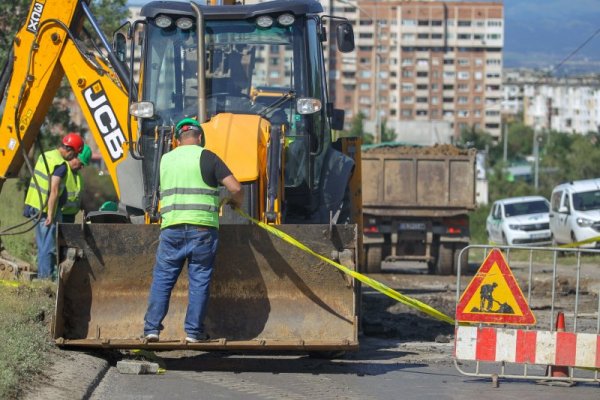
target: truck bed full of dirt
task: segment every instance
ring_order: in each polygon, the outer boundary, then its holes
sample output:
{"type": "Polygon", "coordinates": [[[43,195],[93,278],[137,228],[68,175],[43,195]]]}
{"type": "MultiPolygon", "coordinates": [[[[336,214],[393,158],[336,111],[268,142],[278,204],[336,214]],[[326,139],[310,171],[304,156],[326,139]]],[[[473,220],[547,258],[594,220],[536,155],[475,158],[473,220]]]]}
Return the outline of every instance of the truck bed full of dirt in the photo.
{"type": "Polygon", "coordinates": [[[404,154],[427,155],[439,155],[450,156],[469,155],[477,151],[474,149],[462,149],[450,144],[437,144],[433,146],[422,147],[420,146],[413,146],[390,144],[385,144],[373,147],[366,146],[363,150],[364,153],[404,154]]]}

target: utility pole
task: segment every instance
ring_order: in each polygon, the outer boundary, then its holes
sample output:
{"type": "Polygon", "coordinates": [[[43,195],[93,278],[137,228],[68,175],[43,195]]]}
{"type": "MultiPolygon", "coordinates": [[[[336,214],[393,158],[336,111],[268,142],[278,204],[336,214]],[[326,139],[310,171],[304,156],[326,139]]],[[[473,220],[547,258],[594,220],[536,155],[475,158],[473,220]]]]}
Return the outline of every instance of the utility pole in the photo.
{"type": "Polygon", "coordinates": [[[508,148],[508,124],[505,120],[503,127],[503,161],[506,167],[507,162],[508,148]]]}

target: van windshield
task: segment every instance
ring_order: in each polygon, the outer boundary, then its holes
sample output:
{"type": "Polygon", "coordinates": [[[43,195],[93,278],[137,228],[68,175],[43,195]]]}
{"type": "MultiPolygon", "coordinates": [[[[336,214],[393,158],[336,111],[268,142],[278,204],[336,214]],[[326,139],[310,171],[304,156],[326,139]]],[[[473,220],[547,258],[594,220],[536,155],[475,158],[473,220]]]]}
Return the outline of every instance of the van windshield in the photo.
{"type": "Polygon", "coordinates": [[[542,200],[538,200],[534,201],[509,204],[505,204],[505,217],[511,217],[530,214],[545,213],[549,213],[549,207],[547,202],[542,200]]]}
{"type": "Polygon", "coordinates": [[[581,192],[572,194],[573,206],[574,209],[580,211],[586,211],[591,210],[600,209],[600,190],[592,190],[594,191],[581,192]]]}

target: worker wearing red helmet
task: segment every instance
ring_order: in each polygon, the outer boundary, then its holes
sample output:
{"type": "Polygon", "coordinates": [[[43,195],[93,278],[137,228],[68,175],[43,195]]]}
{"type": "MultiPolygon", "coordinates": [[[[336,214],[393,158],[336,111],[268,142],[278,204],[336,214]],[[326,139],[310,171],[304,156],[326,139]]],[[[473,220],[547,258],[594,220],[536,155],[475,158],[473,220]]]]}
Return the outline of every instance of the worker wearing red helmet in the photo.
{"type": "Polygon", "coordinates": [[[52,278],[55,271],[56,247],[55,243],[56,229],[56,223],[60,218],[60,210],[59,199],[65,188],[65,182],[68,171],[68,161],[74,158],[83,150],[84,144],[82,137],[75,133],[66,134],[57,148],[46,152],[39,156],[35,168],[34,175],[30,182],[25,201],[24,217],[39,218],[39,222],[36,226],[35,233],[36,243],[38,250],[37,264],[38,270],[38,278],[43,279],[52,278]]]}

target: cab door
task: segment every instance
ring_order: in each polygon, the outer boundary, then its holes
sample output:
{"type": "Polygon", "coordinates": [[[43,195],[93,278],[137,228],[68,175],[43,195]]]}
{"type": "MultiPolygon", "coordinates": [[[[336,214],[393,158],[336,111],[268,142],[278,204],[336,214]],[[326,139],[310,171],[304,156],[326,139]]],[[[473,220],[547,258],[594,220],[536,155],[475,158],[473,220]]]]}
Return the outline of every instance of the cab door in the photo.
{"type": "Polygon", "coordinates": [[[550,228],[555,241],[560,244],[568,243],[570,240],[570,234],[568,224],[568,218],[570,211],[570,205],[568,192],[560,190],[562,191],[557,191],[552,194],[551,203],[551,210],[549,216],[550,224],[550,228]]]}
{"type": "Polygon", "coordinates": [[[489,235],[489,240],[494,243],[501,243],[502,241],[501,218],[502,217],[501,204],[499,203],[495,203],[492,207],[491,211],[487,219],[487,228],[489,235]]]}

